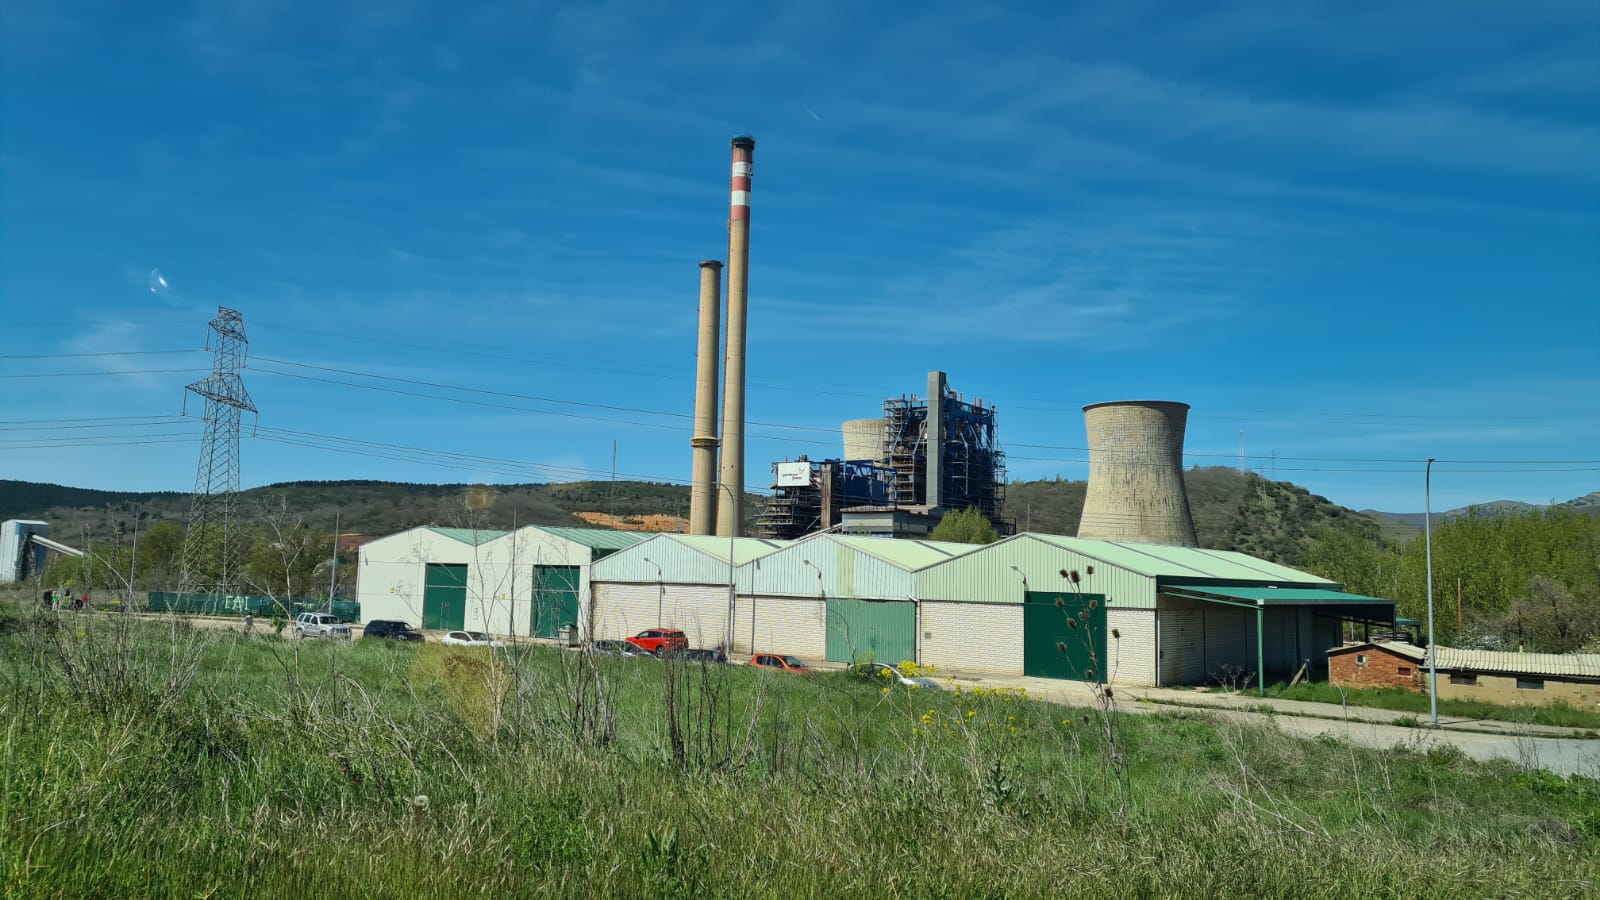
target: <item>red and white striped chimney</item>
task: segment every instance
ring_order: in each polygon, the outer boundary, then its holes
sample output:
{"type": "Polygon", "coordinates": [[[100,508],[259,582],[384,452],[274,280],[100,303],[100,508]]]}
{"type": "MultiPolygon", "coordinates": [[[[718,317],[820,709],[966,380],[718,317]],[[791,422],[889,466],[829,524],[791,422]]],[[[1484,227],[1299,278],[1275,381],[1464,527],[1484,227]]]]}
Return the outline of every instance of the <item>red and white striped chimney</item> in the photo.
{"type": "Polygon", "coordinates": [[[745,387],[750,199],[752,187],[754,138],[745,135],[732,138],[731,192],[730,196],[726,352],[724,372],[724,399],[721,450],[720,485],[725,492],[717,506],[717,535],[736,536],[741,535],[744,513],[745,387]]]}

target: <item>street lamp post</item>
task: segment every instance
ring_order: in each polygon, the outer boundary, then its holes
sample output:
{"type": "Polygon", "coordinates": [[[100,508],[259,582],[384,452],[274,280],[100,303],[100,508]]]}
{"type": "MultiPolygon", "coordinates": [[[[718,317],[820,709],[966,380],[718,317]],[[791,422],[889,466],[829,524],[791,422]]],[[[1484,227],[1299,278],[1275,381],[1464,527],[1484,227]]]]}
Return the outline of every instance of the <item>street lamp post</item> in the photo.
{"type": "Polygon", "coordinates": [[[658,614],[656,622],[656,627],[662,627],[662,620],[664,600],[664,574],[661,566],[646,556],[643,561],[657,568],[658,574],[658,614]]]}
{"type": "Polygon", "coordinates": [[[1027,601],[1028,583],[1026,574],[1022,572],[1018,566],[1014,565],[1010,565],[1010,569],[1018,574],[1022,581],[1023,589],[1023,598],[1025,604],[1027,601]]]}
{"type": "MultiPolygon", "coordinates": [[[[831,623],[828,620],[826,604],[826,591],[823,573],[819,566],[809,560],[802,560],[803,565],[811,568],[817,572],[818,579],[819,601],[823,604],[822,613],[826,646],[826,636],[828,628],[831,623]]],[[[854,655],[854,649],[851,645],[850,650],[853,663],[854,655]]],[[[848,643],[849,636],[847,631],[845,636],[848,643]]],[[[752,626],[752,635],[754,635],[754,626],[752,626]]]]}
{"type": "Polygon", "coordinates": [[[1435,460],[1429,457],[1425,469],[1425,547],[1427,590],[1427,609],[1430,714],[1432,727],[1437,728],[1439,724],[1437,704],[1437,650],[1434,633],[1433,577],[1431,559],[1431,467],[1435,460]]]}
{"type": "MultiPolygon", "coordinates": [[[[728,614],[725,644],[725,653],[731,657],[733,653],[736,615],[735,535],[730,531],[728,553],[728,614]]],[[[737,499],[732,486],[719,483],[715,486],[720,490],[728,493],[730,499],[737,499]]]]}

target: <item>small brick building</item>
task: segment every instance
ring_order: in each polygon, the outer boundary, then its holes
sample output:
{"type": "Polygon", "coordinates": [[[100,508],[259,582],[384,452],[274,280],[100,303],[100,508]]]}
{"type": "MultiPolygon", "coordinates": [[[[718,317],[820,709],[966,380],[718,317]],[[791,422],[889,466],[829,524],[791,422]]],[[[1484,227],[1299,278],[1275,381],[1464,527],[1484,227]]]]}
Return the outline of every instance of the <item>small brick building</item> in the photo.
{"type": "Polygon", "coordinates": [[[1370,688],[1395,687],[1416,690],[1421,683],[1418,673],[1423,666],[1426,655],[1425,649],[1403,642],[1368,642],[1346,644],[1328,651],[1329,681],[1335,686],[1370,688]]]}

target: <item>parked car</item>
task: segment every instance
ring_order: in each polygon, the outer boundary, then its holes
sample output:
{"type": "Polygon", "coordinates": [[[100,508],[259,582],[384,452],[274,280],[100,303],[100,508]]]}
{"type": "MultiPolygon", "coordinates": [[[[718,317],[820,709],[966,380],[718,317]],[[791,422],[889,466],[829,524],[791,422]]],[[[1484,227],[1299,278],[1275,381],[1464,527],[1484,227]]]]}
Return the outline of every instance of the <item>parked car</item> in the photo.
{"type": "Polygon", "coordinates": [[[623,640],[599,640],[589,645],[588,650],[593,653],[629,657],[644,657],[655,658],[653,654],[623,640]]]}
{"type": "Polygon", "coordinates": [[[642,631],[636,635],[626,638],[627,642],[646,651],[658,654],[689,649],[689,642],[684,632],[678,629],[662,628],[654,628],[642,631]]]}
{"type": "Polygon", "coordinates": [[[440,640],[444,645],[458,646],[504,648],[505,645],[501,642],[493,639],[486,633],[473,631],[450,631],[440,640]]]}
{"type": "Polygon", "coordinates": [[[362,638],[380,638],[406,642],[420,642],[424,640],[422,633],[414,628],[407,622],[396,620],[372,620],[364,626],[362,638]]]}
{"type": "Polygon", "coordinates": [[[294,635],[296,639],[315,638],[334,638],[347,640],[351,638],[352,632],[350,625],[341,622],[333,614],[305,612],[298,615],[294,623],[294,635]]]}
{"type": "Polygon", "coordinates": [[[854,670],[859,675],[878,681],[890,682],[911,688],[931,688],[937,690],[942,689],[934,679],[917,676],[907,676],[897,668],[883,663],[874,662],[857,665],[854,670]]]}
{"type": "Polygon", "coordinates": [[[750,661],[749,665],[761,668],[780,670],[797,674],[814,674],[815,670],[808,666],[803,660],[791,655],[765,653],[753,655],[750,661]]]}
{"type": "Polygon", "coordinates": [[[693,648],[681,651],[676,655],[678,659],[688,662],[715,664],[728,664],[728,657],[720,650],[715,649],[693,648]]]}

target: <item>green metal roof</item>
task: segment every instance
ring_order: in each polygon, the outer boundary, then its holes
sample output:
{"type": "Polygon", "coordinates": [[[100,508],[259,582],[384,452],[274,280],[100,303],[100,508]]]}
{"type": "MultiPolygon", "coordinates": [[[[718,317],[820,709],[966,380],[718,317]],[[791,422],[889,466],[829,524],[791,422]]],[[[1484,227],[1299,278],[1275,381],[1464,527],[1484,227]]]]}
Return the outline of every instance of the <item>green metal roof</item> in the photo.
{"type": "Polygon", "coordinates": [[[626,532],[607,529],[555,526],[536,526],[540,531],[556,536],[596,549],[618,550],[625,549],[652,537],[654,533],[626,532]]]}
{"type": "Polygon", "coordinates": [[[471,546],[478,546],[510,533],[503,530],[475,529],[463,528],[450,528],[431,526],[424,526],[429,530],[446,537],[471,546]]]}
{"type": "Polygon", "coordinates": [[[981,549],[984,545],[852,535],[827,535],[829,540],[873,556],[906,570],[913,571],[958,557],[981,549]]]}
{"type": "Polygon", "coordinates": [[[668,538],[701,553],[711,556],[725,564],[728,562],[730,542],[733,548],[734,565],[740,565],[770,554],[793,542],[752,538],[732,538],[715,536],[670,534],[668,538]]]}
{"type": "Polygon", "coordinates": [[[1263,606],[1311,605],[1316,606],[1395,606],[1395,601],[1379,598],[1324,589],[1287,587],[1192,586],[1164,592],[1168,594],[1226,598],[1243,601],[1263,606]]]}
{"type": "Polygon", "coordinates": [[[1163,584],[1177,584],[1198,580],[1255,581],[1334,585],[1330,580],[1236,552],[1099,540],[1034,533],[1028,533],[1031,537],[1139,574],[1156,578],[1163,584]]]}

